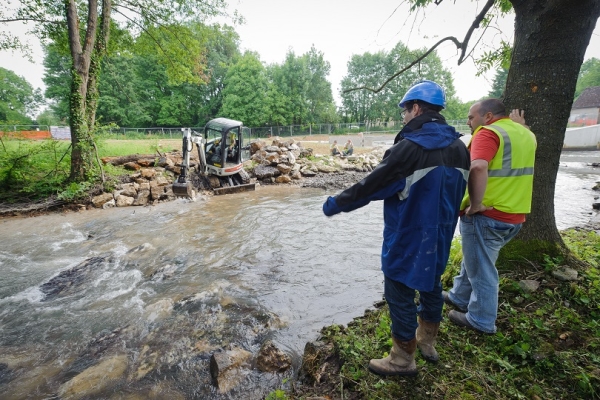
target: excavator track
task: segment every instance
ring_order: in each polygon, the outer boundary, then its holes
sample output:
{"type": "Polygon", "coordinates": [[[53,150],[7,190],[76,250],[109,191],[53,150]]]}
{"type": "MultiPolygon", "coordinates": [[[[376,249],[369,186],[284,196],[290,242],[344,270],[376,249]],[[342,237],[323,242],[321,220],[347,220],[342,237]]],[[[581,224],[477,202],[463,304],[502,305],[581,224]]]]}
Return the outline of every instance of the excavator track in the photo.
{"type": "Polygon", "coordinates": [[[246,191],[255,191],[256,183],[250,183],[250,177],[246,171],[242,169],[238,174],[226,177],[220,177],[219,179],[221,182],[221,187],[213,188],[214,195],[220,195],[227,194],[238,193],[246,191]]]}

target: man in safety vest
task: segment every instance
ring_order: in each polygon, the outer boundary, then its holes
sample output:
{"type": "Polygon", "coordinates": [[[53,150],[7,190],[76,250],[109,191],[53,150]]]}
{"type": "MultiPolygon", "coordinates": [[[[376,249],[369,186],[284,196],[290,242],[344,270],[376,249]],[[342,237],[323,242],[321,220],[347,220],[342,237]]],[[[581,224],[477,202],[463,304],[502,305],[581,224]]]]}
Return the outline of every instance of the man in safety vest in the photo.
{"type": "Polygon", "coordinates": [[[487,99],[472,105],[469,111],[468,122],[473,134],[469,146],[471,154],[471,164],[467,192],[461,204],[460,230],[462,242],[463,258],[460,273],[454,278],[453,289],[443,293],[445,302],[458,310],[451,310],[448,317],[453,324],[490,334],[496,332],[495,322],[497,317],[499,282],[498,272],[495,265],[500,249],[517,234],[531,209],[534,163],[537,143],[534,134],[526,127],[522,113],[515,109],[508,118],[503,102],[496,99],[487,99]]]}
{"type": "Polygon", "coordinates": [[[417,347],[425,361],[438,362],[439,356],[434,346],[442,317],[444,303],[440,278],[445,269],[459,213],[459,207],[466,189],[470,160],[468,151],[455,128],[447,124],[440,112],[445,106],[445,94],[443,88],[433,81],[423,81],[411,86],[400,102],[405,125],[396,137],[394,145],[386,151],[380,164],[363,180],[334,197],[329,197],[323,206],[324,215],[330,216],[343,212],[350,212],[377,200],[383,200],[384,226],[381,265],[384,276],[384,295],[390,310],[393,345],[387,357],[370,360],[369,370],[380,375],[395,375],[412,376],[417,374],[415,355],[417,347]],[[416,290],[420,293],[419,306],[415,304],[416,290]]]}

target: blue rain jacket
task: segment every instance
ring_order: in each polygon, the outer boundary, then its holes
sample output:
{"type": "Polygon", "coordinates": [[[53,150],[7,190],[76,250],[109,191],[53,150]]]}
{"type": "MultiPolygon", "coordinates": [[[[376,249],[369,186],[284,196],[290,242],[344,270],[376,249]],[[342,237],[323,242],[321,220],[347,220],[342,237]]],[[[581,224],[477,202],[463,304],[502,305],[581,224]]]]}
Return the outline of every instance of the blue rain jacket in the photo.
{"type": "Polygon", "coordinates": [[[384,227],[381,259],[384,276],[417,290],[431,291],[445,269],[458,218],[460,204],[466,188],[471,159],[465,144],[458,138],[462,135],[447,124],[441,114],[428,112],[411,120],[396,137],[395,144],[385,153],[381,163],[361,181],[334,197],[329,197],[323,206],[324,215],[330,216],[342,212],[349,212],[366,205],[373,200],[384,200],[384,227]]]}

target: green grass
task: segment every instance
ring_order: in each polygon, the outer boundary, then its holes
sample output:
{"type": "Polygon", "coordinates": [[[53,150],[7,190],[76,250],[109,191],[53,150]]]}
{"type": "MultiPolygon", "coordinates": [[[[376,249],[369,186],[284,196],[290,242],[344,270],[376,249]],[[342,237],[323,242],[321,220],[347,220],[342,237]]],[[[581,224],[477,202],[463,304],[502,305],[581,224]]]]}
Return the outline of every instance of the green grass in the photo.
{"type": "MultiPolygon", "coordinates": [[[[88,182],[72,183],[68,182],[70,171],[70,141],[62,140],[23,140],[2,138],[0,145],[0,202],[7,203],[13,203],[34,201],[54,196],[67,201],[74,201],[85,196],[86,192],[98,182],[88,182]]],[[[168,152],[174,150],[181,150],[181,139],[164,139],[160,137],[150,137],[142,140],[122,139],[97,139],[98,157],[121,156],[136,154],[154,154],[168,152]]],[[[104,169],[109,178],[114,178],[125,173],[125,169],[104,165],[104,169]]]]}
{"type": "Polygon", "coordinates": [[[3,139],[0,145],[0,190],[0,201],[13,202],[23,199],[35,199],[47,196],[63,185],[69,172],[70,155],[69,150],[69,144],[62,141],[46,140],[42,141],[10,140],[3,139]]]}
{"type": "MultiPolygon", "coordinates": [[[[544,265],[517,266],[513,265],[499,265],[501,282],[498,321],[498,332],[494,335],[483,335],[451,325],[446,317],[441,325],[436,348],[440,354],[440,363],[434,364],[426,363],[417,352],[418,376],[414,378],[380,377],[369,372],[367,366],[370,359],[386,356],[391,346],[389,309],[385,305],[358,318],[346,326],[330,326],[322,329],[323,340],[333,343],[336,355],[342,362],[338,377],[329,379],[329,384],[318,385],[313,389],[288,393],[290,398],[305,398],[313,395],[330,396],[335,398],[390,399],[600,399],[600,236],[592,231],[570,229],[562,233],[564,240],[576,255],[587,262],[587,266],[578,266],[579,280],[575,282],[562,282],[553,278],[552,271],[560,266],[560,260],[550,260],[544,265]],[[517,283],[523,279],[535,279],[542,283],[535,293],[523,293],[517,283]]],[[[459,269],[461,258],[460,244],[456,240],[453,244],[450,264],[443,278],[445,288],[451,287],[451,278],[459,269]]]]}
{"type": "Polygon", "coordinates": [[[159,150],[161,153],[176,150],[181,151],[182,143],[182,139],[166,139],[158,137],[137,140],[133,139],[105,139],[99,140],[97,144],[100,157],[111,156],[122,156],[134,154],[156,154],[159,150]]]}

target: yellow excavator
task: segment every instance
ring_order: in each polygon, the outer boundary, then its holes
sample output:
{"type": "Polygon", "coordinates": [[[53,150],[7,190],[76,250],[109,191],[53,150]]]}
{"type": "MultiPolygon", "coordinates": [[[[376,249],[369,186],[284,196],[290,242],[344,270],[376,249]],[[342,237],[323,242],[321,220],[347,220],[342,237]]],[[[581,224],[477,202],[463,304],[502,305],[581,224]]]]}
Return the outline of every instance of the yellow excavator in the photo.
{"type": "Polygon", "coordinates": [[[198,151],[199,164],[197,170],[201,178],[209,184],[215,195],[234,193],[251,190],[255,190],[255,183],[250,183],[250,177],[243,167],[243,161],[250,157],[249,146],[244,147],[243,140],[243,122],[225,118],[216,118],[206,124],[202,133],[194,131],[190,128],[183,128],[183,142],[182,146],[183,160],[181,166],[181,173],[173,184],[173,193],[179,197],[194,197],[194,186],[190,179],[191,171],[194,166],[190,162],[190,154],[195,143],[198,151]]]}

